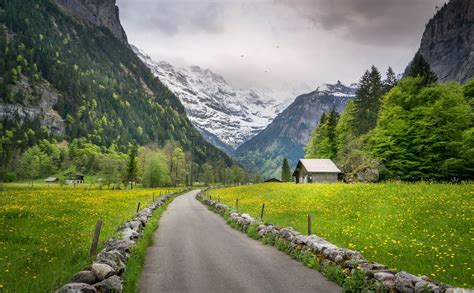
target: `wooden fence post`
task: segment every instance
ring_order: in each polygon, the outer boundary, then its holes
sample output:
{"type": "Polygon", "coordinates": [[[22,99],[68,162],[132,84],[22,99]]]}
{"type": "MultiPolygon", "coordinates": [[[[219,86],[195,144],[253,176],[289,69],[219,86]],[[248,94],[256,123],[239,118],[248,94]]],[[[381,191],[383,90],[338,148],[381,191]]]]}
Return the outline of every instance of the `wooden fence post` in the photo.
{"type": "Polygon", "coordinates": [[[312,214],[310,213],[308,213],[308,235],[311,235],[312,233],[312,214]]]}
{"type": "Polygon", "coordinates": [[[140,212],[139,211],[140,206],[140,202],[138,202],[137,209],[136,208],[136,213],[140,212]]]}
{"type": "Polygon", "coordinates": [[[236,210],[238,213],[238,207],[239,201],[238,197],[236,197],[236,210]]]}
{"type": "Polygon", "coordinates": [[[263,220],[265,205],[263,202],[261,212],[261,218],[260,216],[261,220],[263,220]]]}
{"type": "Polygon", "coordinates": [[[98,220],[96,224],[96,225],[93,237],[92,243],[90,249],[90,255],[92,256],[96,251],[99,239],[99,237],[101,229],[102,224],[102,220],[98,220]]]}
{"type": "Polygon", "coordinates": [[[153,192],[153,195],[152,202],[156,201],[155,200],[155,196],[153,192]]]}

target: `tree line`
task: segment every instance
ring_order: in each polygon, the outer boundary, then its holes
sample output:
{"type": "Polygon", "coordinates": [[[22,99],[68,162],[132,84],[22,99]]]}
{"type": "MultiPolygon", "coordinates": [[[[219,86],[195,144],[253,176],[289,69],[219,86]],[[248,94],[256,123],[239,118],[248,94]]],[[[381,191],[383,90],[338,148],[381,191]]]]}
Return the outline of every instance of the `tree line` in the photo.
{"type": "Polygon", "coordinates": [[[228,166],[223,160],[212,163],[197,164],[192,162],[193,178],[190,177],[192,157],[191,152],[185,151],[176,141],[167,141],[162,148],[152,144],[143,146],[131,143],[126,153],[120,152],[115,145],[105,148],[93,144],[84,138],[73,140],[70,144],[65,141],[60,142],[43,140],[23,152],[14,170],[10,170],[5,173],[4,180],[10,182],[22,179],[30,180],[32,184],[35,179],[53,176],[61,177],[61,181],[68,180],[68,174],[81,174],[92,175],[100,179],[96,183],[108,188],[133,188],[134,184],[141,183],[146,187],[173,186],[185,186],[191,184],[191,179],[195,183],[207,185],[214,184],[241,184],[256,181],[254,177],[241,167],[237,165],[228,166]]]}
{"type": "Polygon", "coordinates": [[[410,65],[404,78],[398,81],[390,67],[384,81],[376,66],[366,71],[359,81],[355,99],[347,104],[341,115],[334,109],[321,117],[318,127],[313,130],[306,149],[306,158],[331,158],[343,172],[345,181],[362,181],[371,182],[380,180],[397,179],[409,181],[426,180],[447,181],[472,179],[474,172],[474,139],[473,116],[474,78],[464,85],[454,82],[438,84],[436,77],[421,54],[417,53],[410,65]]]}

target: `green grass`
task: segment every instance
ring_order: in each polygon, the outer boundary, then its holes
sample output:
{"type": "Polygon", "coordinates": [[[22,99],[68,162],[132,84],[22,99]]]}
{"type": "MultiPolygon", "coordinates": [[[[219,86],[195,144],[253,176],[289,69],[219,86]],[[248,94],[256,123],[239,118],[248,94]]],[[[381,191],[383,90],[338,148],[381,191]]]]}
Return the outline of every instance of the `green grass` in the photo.
{"type": "Polygon", "coordinates": [[[15,184],[4,184],[0,192],[0,291],[7,292],[44,292],[56,289],[69,280],[74,273],[83,269],[90,264],[93,258],[88,255],[95,224],[98,219],[102,219],[103,223],[98,250],[102,249],[102,242],[116,233],[117,227],[133,216],[139,201],[142,209],[152,201],[153,196],[158,197],[171,189],[109,190],[88,190],[82,186],[75,189],[71,187],[64,188],[59,186],[29,188],[23,185],[15,184]]]}
{"type": "Polygon", "coordinates": [[[474,185],[470,183],[463,184],[399,183],[365,184],[326,184],[298,185],[291,183],[268,183],[262,184],[210,190],[208,194],[224,203],[234,206],[237,196],[239,200],[239,211],[260,218],[261,204],[265,203],[264,221],[284,227],[290,226],[303,233],[307,232],[307,216],[310,211],[313,216],[313,233],[323,237],[339,246],[361,251],[366,258],[383,263],[394,269],[405,270],[411,273],[428,276],[435,280],[462,287],[474,287],[472,255],[474,248],[473,210],[474,206],[474,185]]]}
{"type": "Polygon", "coordinates": [[[155,231],[158,227],[161,216],[166,209],[169,202],[173,199],[170,199],[167,203],[155,210],[152,219],[150,219],[145,228],[142,236],[135,246],[132,251],[129,259],[127,263],[127,268],[126,272],[124,276],[124,293],[131,292],[138,292],[140,276],[142,272],[145,261],[145,255],[147,248],[153,244],[153,236],[155,231]]]}

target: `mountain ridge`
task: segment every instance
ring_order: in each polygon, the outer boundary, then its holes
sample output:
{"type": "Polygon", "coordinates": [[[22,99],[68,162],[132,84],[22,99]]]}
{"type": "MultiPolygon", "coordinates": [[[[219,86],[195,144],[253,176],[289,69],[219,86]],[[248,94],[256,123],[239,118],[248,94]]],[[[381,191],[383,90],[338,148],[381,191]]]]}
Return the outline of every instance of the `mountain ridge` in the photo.
{"type": "MultiPolygon", "coordinates": [[[[3,163],[14,161],[19,152],[43,139],[51,139],[71,141],[76,138],[84,138],[103,149],[113,146],[125,153],[130,143],[135,142],[140,145],[151,143],[162,145],[168,140],[174,140],[186,150],[194,149],[195,160],[199,163],[222,160],[229,166],[232,162],[230,158],[205,140],[187,118],[184,108],[177,97],[155,77],[124,41],[119,39],[106,27],[65,11],[56,1],[30,0],[19,0],[14,2],[2,2],[0,8],[0,51],[4,55],[0,67],[4,74],[0,78],[0,138],[5,138],[6,143],[0,145],[7,155],[1,157],[3,163]],[[191,137],[196,137],[193,144],[191,137]]],[[[112,0],[94,2],[114,4],[112,0]]],[[[80,5],[85,1],[77,0],[80,5]]]]}
{"type": "MultiPolygon", "coordinates": [[[[284,94],[277,93],[267,89],[235,89],[227,83],[224,77],[209,70],[196,65],[180,68],[175,67],[166,61],[155,61],[143,51],[134,46],[131,47],[140,58],[164,84],[179,97],[186,110],[189,119],[211,143],[230,154],[240,145],[264,129],[289,103],[289,99],[278,102],[284,94]]],[[[292,95],[288,93],[288,97],[292,95]]]]}
{"type": "Polygon", "coordinates": [[[258,171],[265,177],[279,176],[279,169],[284,158],[287,158],[292,166],[296,165],[297,160],[303,157],[305,153],[304,148],[309,138],[311,132],[317,125],[323,113],[331,111],[334,106],[338,112],[342,112],[347,102],[355,97],[356,84],[345,86],[339,81],[335,84],[324,84],[313,91],[299,96],[260,133],[240,146],[235,152],[234,157],[240,163],[254,171],[258,171]]]}

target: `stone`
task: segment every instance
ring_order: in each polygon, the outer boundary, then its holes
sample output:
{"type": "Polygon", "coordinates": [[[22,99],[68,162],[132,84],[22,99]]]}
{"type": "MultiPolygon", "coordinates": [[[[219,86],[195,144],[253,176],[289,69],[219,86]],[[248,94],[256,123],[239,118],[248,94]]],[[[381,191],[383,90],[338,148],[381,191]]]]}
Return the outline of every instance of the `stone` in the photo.
{"type": "Polygon", "coordinates": [[[344,260],[344,259],[341,255],[337,255],[334,260],[336,261],[334,262],[340,262],[344,260]]]}
{"type": "Polygon", "coordinates": [[[415,292],[415,284],[420,281],[421,281],[421,278],[408,273],[403,271],[401,271],[395,275],[395,287],[398,291],[405,292],[415,292]]]}
{"type": "Polygon", "coordinates": [[[138,218],[139,220],[143,225],[144,227],[148,221],[148,217],[144,216],[141,216],[138,218]]]}
{"type": "Polygon", "coordinates": [[[131,248],[135,243],[134,241],[130,240],[129,240],[110,239],[105,242],[105,251],[109,251],[114,250],[120,251],[122,255],[127,255],[131,252],[131,248]]]}
{"type": "Polygon", "coordinates": [[[142,223],[139,221],[130,221],[126,223],[126,227],[128,227],[135,231],[140,233],[142,231],[143,227],[142,223]]]}
{"type": "Polygon", "coordinates": [[[378,272],[374,274],[374,278],[379,281],[383,282],[388,280],[393,281],[395,279],[395,275],[390,273],[384,272],[378,272]]]}
{"type": "Polygon", "coordinates": [[[420,281],[415,284],[415,292],[439,292],[439,287],[435,284],[434,283],[423,280],[420,281]]]}
{"type": "Polygon", "coordinates": [[[104,280],[94,285],[95,289],[99,292],[107,293],[112,292],[118,293],[122,292],[123,288],[122,281],[119,276],[111,276],[111,277],[104,280]]]}
{"type": "Polygon", "coordinates": [[[56,293],[96,293],[97,291],[94,287],[89,284],[83,283],[70,283],[66,284],[58,290],[57,289],[56,293]]]}
{"type": "Polygon", "coordinates": [[[127,240],[131,240],[138,239],[140,235],[139,234],[139,233],[135,231],[128,227],[127,227],[123,229],[121,233],[122,235],[122,239],[127,240]]]}
{"type": "Polygon", "coordinates": [[[113,268],[116,274],[121,274],[125,269],[125,265],[123,261],[123,257],[119,252],[115,250],[116,251],[108,251],[110,252],[105,251],[101,252],[97,257],[95,262],[100,263],[106,264],[113,268]]]}
{"type": "Polygon", "coordinates": [[[70,283],[77,283],[94,284],[98,282],[99,280],[95,274],[93,272],[89,271],[81,271],[77,273],[71,278],[70,283]]]}
{"type": "Polygon", "coordinates": [[[387,280],[382,282],[383,286],[390,292],[392,292],[391,289],[392,291],[395,287],[395,282],[392,280],[387,280]]]}
{"type": "Polygon", "coordinates": [[[385,270],[389,268],[385,265],[374,262],[366,262],[364,263],[360,263],[359,266],[360,269],[367,273],[367,272],[377,270],[385,270]]]}
{"type": "Polygon", "coordinates": [[[114,269],[110,266],[106,264],[100,263],[93,263],[91,267],[91,271],[97,276],[99,280],[103,280],[115,274],[115,273],[114,269]]]}

